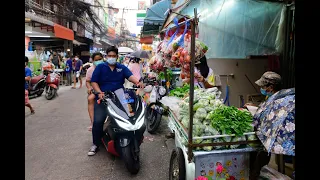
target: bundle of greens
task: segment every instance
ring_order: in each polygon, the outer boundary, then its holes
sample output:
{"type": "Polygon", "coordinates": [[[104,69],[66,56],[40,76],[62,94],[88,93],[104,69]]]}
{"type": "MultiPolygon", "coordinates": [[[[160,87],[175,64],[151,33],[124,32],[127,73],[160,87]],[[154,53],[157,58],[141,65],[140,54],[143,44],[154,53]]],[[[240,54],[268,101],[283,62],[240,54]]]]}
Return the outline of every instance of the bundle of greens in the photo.
{"type": "Polygon", "coordinates": [[[178,87],[170,91],[169,96],[174,96],[179,98],[183,98],[189,91],[190,85],[186,85],[188,84],[185,85],[181,87],[178,87]]]}
{"type": "Polygon", "coordinates": [[[211,111],[207,116],[206,119],[211,120],[211,126],[217,129],[221,132],[225,132],[225,134],[234,134],[237,136],[241,136],[244,134],[242,133],[251,132],[252,130],[252,126],[253,118],[250,112],[245,110],[239,110],[238,108],[231,106],[232,107],[226,106],[220,106],[222,107],[216,109],[215,111],[211,111]]]}

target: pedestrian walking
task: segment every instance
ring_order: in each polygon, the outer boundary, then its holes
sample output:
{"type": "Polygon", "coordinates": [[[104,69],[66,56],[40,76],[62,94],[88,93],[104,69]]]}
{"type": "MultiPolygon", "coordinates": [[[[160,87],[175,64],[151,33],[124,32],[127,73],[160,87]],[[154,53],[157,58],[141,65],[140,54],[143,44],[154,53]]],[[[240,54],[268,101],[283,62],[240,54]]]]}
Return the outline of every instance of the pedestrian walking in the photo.
{"type": "Polygon", "coordinates": [[[81,59],[80,60],[78,55],[76,55],[75,58],[75,66],[74,81],[74,87],[73,85],[72,89],[76,89],[76,81],[77,77],[80,82],[80,84],[79,88],[82,88],[82,83],[81,72],[83,67],[83,63],[81,59]]]}
{"type": "Polygon", "coordinates": [[[29,61],[28,57],[25,56],[25,106],[27,106],[30,110],[32,115],[33,113],[34,115],[35,111],[31,105],[29,101],[29,95],[28,97],[29,92],[28,94],[29,83],[31,79],[32,73],[31,69],[28,67],[28,63],[29,61]]]}
{"type": "Polygon", "coordinates": [[[65,69],[67,81],[67,86],[71,86],[72,84],[72,80],[73,68],[73,64],[72,66],[73,62],[74,56],[68,57],[68,60],[66,62],[66,69],[65,69]]]}

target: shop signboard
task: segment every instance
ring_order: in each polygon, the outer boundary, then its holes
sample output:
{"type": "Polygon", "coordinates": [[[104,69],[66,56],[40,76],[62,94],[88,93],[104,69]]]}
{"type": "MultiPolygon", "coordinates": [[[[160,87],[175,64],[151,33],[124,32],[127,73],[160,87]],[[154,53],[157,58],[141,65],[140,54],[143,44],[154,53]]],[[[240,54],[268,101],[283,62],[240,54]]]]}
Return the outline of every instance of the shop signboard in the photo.
{"type": "Polygon", "coordinates": [[[146,8],[146,2],[144,1],[138,1],[138,10],[146,10],[147,6],[146,8]]]}
{"type": "Polygon", "coordinates": [[[137,26],[143,26],[145,17],[146,17],[146,13],[137,13],[137,26]]]}

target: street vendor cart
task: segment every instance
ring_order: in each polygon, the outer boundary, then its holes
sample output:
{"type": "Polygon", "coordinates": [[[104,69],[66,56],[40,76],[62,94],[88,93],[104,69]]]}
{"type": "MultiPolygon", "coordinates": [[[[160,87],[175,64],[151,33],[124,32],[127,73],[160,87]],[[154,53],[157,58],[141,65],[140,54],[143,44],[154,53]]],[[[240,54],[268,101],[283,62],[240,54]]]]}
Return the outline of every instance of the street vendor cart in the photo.
{"type": "Polygon", "coordinates": [[[259,140],[250,140],[249,136],[255,135],[255,132],[250,132],[244,133],[240,136],[247,137],[243,140],[233,142],[212,141],[221,138],[231,138],[237,135],[233,134],[223,134],[211,136],[193,137],[194,113],[194,76],[195,54],[195,39],[196,35],[195,31],[198,21],[196,7],[194,10],[194,17],[190,19],[185,18],[185,21],[175,25],[177,27],[184,24],[190,23],[191,33],[191,47],[190,84],[189,97],[188,101],[189,107],[189,121],[187,126],[180,122],[176,112],[169,108],[169,127],[175,134],[175,144],[176,148],[172,151],[170,162],[169,179],[192,180],[202,176],[209,180],[212,179],[221,179],[230,180],[232,179],[245,180],[249,179],[250,161],[250,152],[257,150],[260,146],[254,146],[251,144],[260,144],[259,140]],[[240,148],[222,148],[220,147],[236,146],[240,148]],[[213,148],[209,150],[203,150],[204,146],[213,148]],[[212,140],[208,144],[208,139],[212,140]]]}
{"type": "MultiPolygon", "coordinates": [[[[196,144],[190,143],[189,145],[186,143],[188,139],[188,132],[183,126],[177,119],[173,111],[169,110],[169,126],[171,131],[175,133],[175,142],[176,148],[172,152],[170,160],[169,179],[180,179],[193,180],[197,177],[202,176],[206,177],[209,179],[240,179],[247,180],[249,179],[250,161],[250,152],[258,150],[256,149],[258,148],[250,147],[238,149],[217,150],[207,151],[194,151],[193,148],[196,147],[203,147],[209,145],[204,143],[196,144]],[[218,165],[221,165],[222,169],[220,173],[217,170],[218,165]],[[190,145],[192,147],[190,152],[189,149],[190,145]]],[[[230,142],[212,143],[211,146],[222,146],[240,144],[259,143],[259,141],[243,141],[239,142],[230,142]]],[[[214,139],[235,136],[233,135],[217,135],[215,136],[193,137],[192,140],[201,139],[214,139]]],[[[244,136],[254,135],[256,133],[252,132],[250,133],[245,133],[244,136]]]]}

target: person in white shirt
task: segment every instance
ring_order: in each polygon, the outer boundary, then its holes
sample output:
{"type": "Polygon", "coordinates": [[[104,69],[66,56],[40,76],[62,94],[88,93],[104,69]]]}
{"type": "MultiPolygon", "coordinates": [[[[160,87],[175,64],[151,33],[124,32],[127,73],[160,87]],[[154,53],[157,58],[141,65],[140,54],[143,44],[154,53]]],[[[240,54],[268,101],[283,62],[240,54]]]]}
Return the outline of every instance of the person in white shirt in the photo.
{"type": "MultiPolygon", "coordinates": [[[[203,57],[199,60],[201,61],[196,62],[195,67],[195,81],[194,79],[195,86],[202,88],[211,88],[215,86],[215,76],[213,70],[208,66],[206,56],[203,57]]],[[[188,83],[190,82],[190,78],[187,78],[183,80],[184,83],[188,83]]]]}

